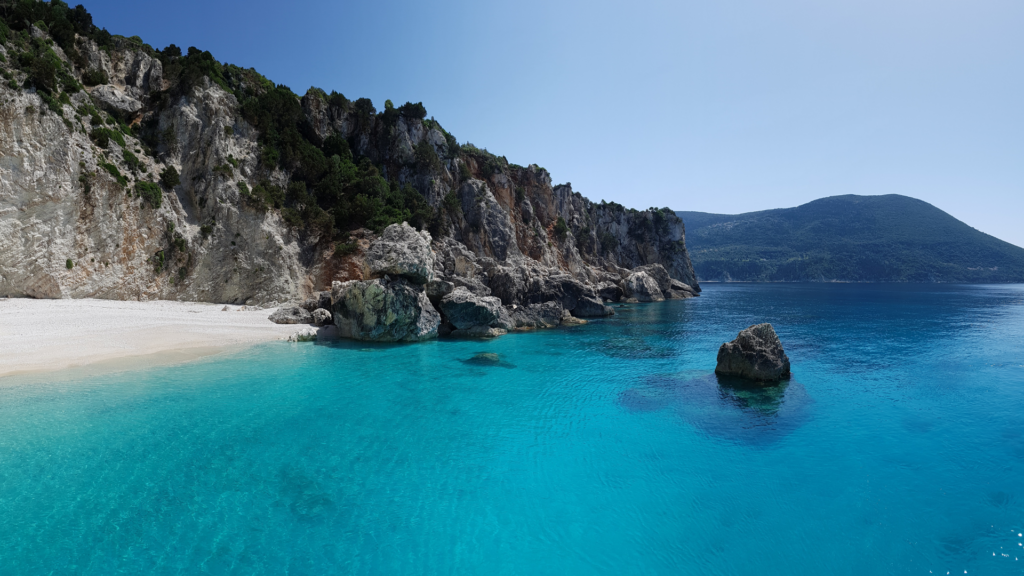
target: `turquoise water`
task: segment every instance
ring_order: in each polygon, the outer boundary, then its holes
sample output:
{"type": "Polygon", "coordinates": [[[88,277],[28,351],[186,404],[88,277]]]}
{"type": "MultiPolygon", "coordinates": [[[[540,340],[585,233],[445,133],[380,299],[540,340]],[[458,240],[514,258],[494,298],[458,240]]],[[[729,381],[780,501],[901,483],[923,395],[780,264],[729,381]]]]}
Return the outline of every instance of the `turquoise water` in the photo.
{"type": "Polygon", "coordinates": [[[700,299],[632,306],[586,326],[508,336],[492,341],[447,341],[405,346],[271,344],[184,365],[82,378],[67,374],[0,379],[0,574],[809,574],[1024,574],[1024,401],[1024,286],[709,285],[700,299]],[[760,320],[774,323],[793,362],[794,378],[784,389],[762,391],[721,384],[712,376],[718,344],[760,320]],[[479,352],[498,353],[498,365],[468,361],[479,352]]]}

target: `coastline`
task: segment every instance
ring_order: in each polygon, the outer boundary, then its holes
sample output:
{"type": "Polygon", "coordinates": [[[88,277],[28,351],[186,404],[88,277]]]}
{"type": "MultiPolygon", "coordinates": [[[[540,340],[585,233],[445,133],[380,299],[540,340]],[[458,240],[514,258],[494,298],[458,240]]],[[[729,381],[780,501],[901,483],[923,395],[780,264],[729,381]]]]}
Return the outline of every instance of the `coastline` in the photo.
{"type": "Polygon", "coordinates": [[[117,368],[179,363],[263,342],[285,339],[302,326],[276,324],[267,320],[273,309],[247,310],[242,307],[222,304],[152,300],[148,302],[87,299],[42,300],[10,298],[0,300],[0,377],[54,371],[88,366],[98,369],[108,366],[117,368]]]}

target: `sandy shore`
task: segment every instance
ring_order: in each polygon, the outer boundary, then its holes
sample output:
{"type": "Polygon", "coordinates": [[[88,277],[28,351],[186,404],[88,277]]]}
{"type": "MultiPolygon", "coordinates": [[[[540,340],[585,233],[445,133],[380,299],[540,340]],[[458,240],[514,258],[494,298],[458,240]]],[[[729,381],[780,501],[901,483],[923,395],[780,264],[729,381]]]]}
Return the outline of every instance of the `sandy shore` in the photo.
{"type": "Polygon", "coordinates": [[[267,319],[272,310],[239,311],[240,306],[228,306],[229,311],[222,311],[226,305],[169,301],[138,302],[85,299],[70,300],[0,299],[0,377],[17,373],[60,369],[161,353],[168,361],[178,361],[219,352],[232,347],[285,338],[304,326],[274,324],[267,319]]]}

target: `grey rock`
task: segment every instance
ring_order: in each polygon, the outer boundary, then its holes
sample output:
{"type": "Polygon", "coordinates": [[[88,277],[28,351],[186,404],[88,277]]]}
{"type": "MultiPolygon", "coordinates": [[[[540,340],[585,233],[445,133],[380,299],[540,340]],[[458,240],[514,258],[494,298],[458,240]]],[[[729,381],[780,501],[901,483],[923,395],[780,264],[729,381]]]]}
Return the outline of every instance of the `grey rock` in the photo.
{"type": "Polygon", "coordinates": [[[678,280],[672,279],[669,291],[666,291],[666,296],[669,297],[669,292],[673,293],[671,297],[680,298],[687,298],[700,296],[698,291],[689,285],[678,280]]]}
{"type": "Polygon", "coordinates": [[[464,330],[457,329],[451,332],[450,336],[457,338],[492,338],[504,335],[508,333],[506,329],[494,327],[482,326],[475,326],[464,330]]]}
{"type": "Polygon", "coordinates": [[[367,265],[373,274],[380,276],[386,275],[403,277],[415,284],[425,284],[433,278],[435,258],[431,245],[431,237],[427,231],[419,232],[404,222],[400,224],[392,224],[385,229],[379,238],[372,243],[366,253],[365,258],[367,265]]]}
{"type": "Polygon", "coordinates": [[[663,292],[672,288],[672,281],[667,270],[660,264],[651,264],[634,268],[631,272],[645,272],[655,280],[659,289],[663,292]]]}
{"type": "Polygon", "coordinates": [[[578,300],[576,307],[571,311],[573,315],[580,318],[593,317],[600,317],[614,315],[614,310],[610,307],[603,304],[600,300],[592,298],[585,297],[578,300]]]}
{"type": "Polygon", "coordinates": [[[287,341],[292,342],[308,342],[317,340],[317,330],[311,327],[305,327],[288,336],[287,341]]]}
{"type": "Polygon", "coordinates": [[[665,299],[663,294],[658,285],[657,281],[645,271],[638,271],[630,274],[623,283],[623,288],[626,296],[631,299],[634,298],[638,301],[643,302],[657,302],[665,299]]]}
{"type": "Polygon", "coordinates": [[[95,87],[90,94],[99,106],[111,112],[126,116],[131,116],[139,112],[142,108],[142,102],[130,96],[114,86],[109,84],[95,87]]]}
{"type": "Polygon", "coordinates": [[[441,299],[440,309],[446,320],[458,331],[466,330],[476,327],[486,327],[499,328],[507,331],[514,328],[514,323],[507,310],[502,307],[501,300],[492,296],[478,296],[463,287],[459,287],[441,299]]]}
{"type": "Polygon", "coordinates": [[[587,321],[579,318],[574,317],[568,310],[564,310],[560,323],[563,325],[568,326],[584,325],[588,323],[587,321]]]}
{"type": "Polygon", "coordinates": [[[524,305],[513,305],[507,308],[517,329],[548,328],[552,328],[560,324],[563,313],[563,307],[559,302],[551,301],[543,303],[524,305]]]}
{"type": "Polygon", "coordinates": [[[618,284],[610,282],[603,282],[597,285],[597,290],[599,297],[605,301],[618,302],[623,296],[623,290],[618,284]]]}
{"type": "Polygon", "coordinates": [[[321,308],[317,308],[312,313],[312,317],[313,323],[317,326],[324,326],[332,323],[333,319],[332,314],[327,309],[321,308]]]}
{"type": "Polygon", "coordinates": [[[439,305],[441,299],[454,291],[455,287],[454,283],[442,280],[435,279],[428,282],[425,286],[425,293],[435,307],[439,305]]]}
{"type": "Polygon", "coordinates": [[[272,313],[268,318],[273,322],[279,324],[310,324],[313,320],[312,315],[301,307],[293,307],[281,308],[272,313]]]}
{"type": "Polygon", "coordinates": [[[380,279],[367,281],[335,282],[332,290],[333,316],[340,337],[381,342],[414,342],[436,338],[441,319],[421,287],[415,286],[401,278],[390,282],[380,279]]]}
{"type": "Polygon", "coordinates": [[[718,353],[717,360],[716,375],[735,376],[757,381],[768,382],[781,380],[790,376],[790,362],[772,325],[767,323],[751,326],[741,331],[735,340],[722,344],[718,353]]]}

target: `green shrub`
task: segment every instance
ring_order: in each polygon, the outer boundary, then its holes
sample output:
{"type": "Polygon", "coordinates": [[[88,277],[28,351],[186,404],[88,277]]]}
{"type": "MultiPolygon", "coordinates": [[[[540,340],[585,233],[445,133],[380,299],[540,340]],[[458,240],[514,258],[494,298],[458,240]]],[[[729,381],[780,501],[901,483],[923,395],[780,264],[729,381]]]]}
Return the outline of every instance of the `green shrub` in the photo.
{"type": "Polygon", "coordinates": [[[155,267],[155,271],[158,275],[162,271],[165,261],[165,256],[164,251],[161,250],[155,254],[153,258],[155,267]]]}
{"type": "Polygon", "coordinates": [[[239,162],[232,156],[234,155],[229,155],[227,159],[228,163],[230,163],[232,167],[237,169],[239,165],[239,162]]]}
{"type": "Polygon", "coordinates": [[[112,176],[116,179],[119,184],[123,187],[127,185],[127,179],[121,175],[118,169],[115,165],[108,163],[104,163],[102,162],[98,165],[103,168],[112,176]]]}
{"type": "Polygon", "coordinates": [[[618,247],[619,243],[618,239],[612,234],[606,230],[602,230],[598,235],[599,242],[602,249],[606,254],[614,251],[618,247]]]}
{"type": "Polygon", "coordinates": [[[73,261],[69,258],[66,261],[66,268],[69,270],[73,269],[74,265],[73,261]]]}
{"type": "Polygon", "coordinates": [[[566,223],[564,219],[560,216],[557,220],[555,225],[553,229],[555,236],[561,240],[565,239],[569,230],[569,228],[566,223]]]}
{"type": "Polygon", "coordinates": [[[122,155],[125,162],[129,169],[136,173],[139,169],[143,167],[142,163],[135,154],[128,150],[123,150],[122,155]]]}
{"type": "Polygon", "coordinates": [[[180,184],[180,177],[178,172],[174,166],[169,166],[160,173],[160,180],[163,185],[169,189],[171,189],[180,184]]]}
{"type": "Polygon", "coordinates": [[[85,174],[81,174],[78,179],[81,184],[82,184],[83,188],[83,194],[87,196],[91,193],[91,184],[87,175],[85,174]]]}
{"type": "Polygon", "coordinates": [[[521,203],[525,200],[526,196],[525,188],[517,185],[515,188],[515,195],[517,203],[521,203]]]}
{"type": "Polygon", "coordinates": [[[216,166],[212,169],[215,174],[219,174],[227,178],[231,178],[233,175],[232,167],[228,163],[224,163],[224,164],[216,166]]]}
{"type": "Polygon", "coordinates": [[[408,102],[399,108],[399,113],[404,117],[417,120],[423,120],[426,116],[427,112],[421,101],[414,104],[412,103],[408,102]]]}
{"type": "Polygon", "coordinates": [[[232,136],[234,135],[234,131],[232,126],[224,126],[224,134],[227,136],[232,136]]]}
{"type": "Polygon", "coordinates": [[[441,168],[441,162],[432,145],[424,138],[415,148],[415,157],[416,163],[420,170],[431,172],[438,172],[441,168]]]}
{"type": "Polygon", "coordinates": [[[204,240],[212,234],[214,228],[210,225],[202,225],[200,228],[200,233],[204,240]]]}
{"type": "Polygon", "coordinates": [[[335,245],[334,252],[334,257],[342,257],[356,252],[358,246],[356,242],[352,241],[353,242],[340,242],[335,245]]]}
{"type": "Polygon", "coordinates": [[[141,181],[136,183],[135,189],[137,194],[141,197],[155,209],[160,209],[162,202],[162,193],[160,188],[156,183],[145,181],[141,181]]]}
{"type": "Polygon", "coordinates": [[[473,176],[466,162],[460,162],[459,165],[460,175],[462,180],[467,180],[472,179],[473,176]]]}
{"type": "Polygon", "coordinates": [[[103,127],[96,127],[90,133],[90,137],[100,148],[107,148],[109,145],[109,141],[112,140],[118,144],[121,148],[125,148],[126,144],[123,135],[119,132],[103,127]]]}
{"type": "Polygon", "coordinates": [[[93,68],[88,70],[82,74],[82,82],[87,86],[93,86],[106,84],[110,81],[107,75],[103,70],[93,68]]]}

